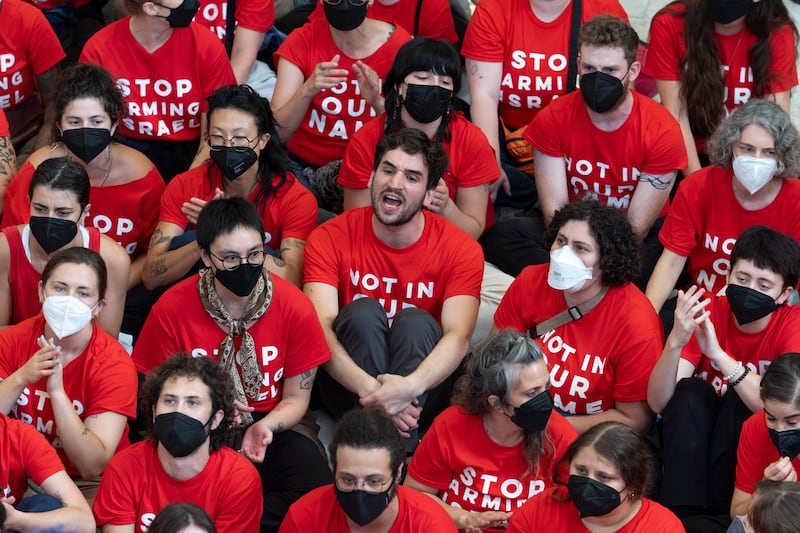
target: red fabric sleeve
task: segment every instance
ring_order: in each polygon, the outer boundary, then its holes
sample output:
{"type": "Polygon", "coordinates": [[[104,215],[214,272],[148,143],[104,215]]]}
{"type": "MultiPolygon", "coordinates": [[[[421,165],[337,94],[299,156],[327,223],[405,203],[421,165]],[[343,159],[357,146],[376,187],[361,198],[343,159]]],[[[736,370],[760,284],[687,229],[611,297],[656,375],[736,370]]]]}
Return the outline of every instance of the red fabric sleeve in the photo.
{"type": "Polygon", "coordinates": [[[462,47],[462,55],[467,58],[487,62],[503,62],[505,54],[505,27],[504,2],[498,0],[484,1],[479,2],[474,12],[467,27],[462,47]]]}
{"type": "Polygon", "coordinates": [[[339,283],[338,267],[341,263],[339,256],[339,248],[334,244],[341,239],[346,240],[346,235],[341,231],[332,232],[332,224],[323,224],[311,232],[307,241],[304,256],[304,283],[313,282],[321,282],[338,289],[339,283]]]}
{"type": "Polygon", "coordinates": [[[665,248],[683,257],[688,257],[696,247],[701,237],[701,229],[699,225],[702,219],[699,215],[701,206],[696,203],[698,199],[702,201],[706,197],[704,185],[712,178],[708,175],[711,171],[710,166],[699,170],[688,176],[679,186],[663,226],[659,233],[659,239],[665,248]]]}
{"type": "Polygon", "coordinates": [[[273,0],[241,0],[236,3],[235,14],[236,22],[237,26],[258,32],[266,32],[275,24],[275,9],[273,0]]]}
{"type": "Polygon", "coordinates": [[[241,461],[241,457],[226,446],[218,451],[212,453],[228,455],[224,459],[226,467],[220,474],[227,474],[220,477],[220,484],[212,489],[219,493],[214,521],[219,533],[250,532],[259,531],[260,520],[263,510],[263,499],[261,479],[255,467],[248,461],[241,461]]]}
{"type": "Polygon", "coordinates": [[[39,9],[34,8],[33,10],[26,10],[25,16],[28,20],[20,23],[25,27],[25,36],[27,40],[25,48],[25,54],[35,77],[54,67],[66,56],[56,35],[49,23],[39,9]]]}
{"type": "MultiPolygon", "coordinates": [[[[291,238],[306,240],[313,229],[317,226],[318,214],[318,205],[315,196],[299,182],[292,174],[284,185],[288,189],[280,199],[280,213],[277,221],[280,227],[281,240],[291,238]]],[[[270,203],[278,201],[275,197],[270,197],[267,201],[267,210],[270,203]]],[[[276,252],[280,247],[280,242],[275,242],[276,252]]]]}
{"type": "Polygon", "coordinates": [[[768,72],[774,76],[769,82],[768,94],[777,93],[789,90],[798,85],[796,45],[792,28],[790,24],[784,24],[778,29],[770,32],[769,41],[771,56],[768,72]]]}
{"type": "Polygon", "coordinates": [[[685,45],[683,39],[683,16],[672,12],[684,13],[684,9],[678,2],[668,5],[655,15],[651,22],[649,42],[646,60],[643,73],[658,80],[680,81],[680,64],[685,53],[685,45]]]}
{"type": "MultiPolygon", "coordinates": [[[[162,364],[167,357],[182,350],[177,338],[172,334],[171,321],[178,317],[170,317],[162,311],[162,306],[157,302],[147,317],[132,354],[132,359],[137,371],[146,375],[150,370],[162,364]]],[[[160,299],[170,298],[170,291],[167,291],[160,299]]]]}
{"type": "Polygon", "coordinates": [[[289,336],[289,350],[285,357],[284,370],[284,377],[289,378],[322,365],[330,359],[331,354],[315,309],[310,300],[294,285],[281,279],[277,276],[273,276],[276,294],[279,290],[284,298],[293,300],[292,313],[288,313],[289,307],[284,308],[285,312],[280,316],[285,324],[291,324],[293,331],[289,336]],[[280,290],[276,285],[281,285],[280,290]]]}
{"type": "Polygon", "coordinates": [[[530,267],[526,267],[512,283],[502,298],[494,316],[494,324],[499,330],[510,328],[520,332],[527,332],[525,320],[520,311],[526,307],[526,302],[530,300],[530,295],[525,286],[531,283],[527,280],[533,272],[530,267]]]}
{"type": "Polygon", "coordinates": [[[28,159],[19,169],[12,179],[5,192],[5,201],[0,228],[22,224],[26,224],[30,216],[30,206],[28,194],[33,173],[35,169],[28,159]]]}
{"type": "Polygon", "coordinates": [[[17,421],[8,421],[16,427],[19,433],[19,444],[18,453],[25,455],[27,475],[36,483],[40,484],[53,475],[65,469],[55,450],[50,444],[33,426],[17,421]]]}
{"type": "Polygon", "coordinates": [[[199,55],[198,64],[203,65],[202,90],[203,97],[200,103],[200,111],[205,114],[208,110],[208,99],[220,86],[237,83],[224,47],[216,37],[204,27],[198,24],[191,24],[190,27],[194,32],[197,48],[199,55]]]}
{"type": "Polygon", "coordinates": [[[10,132],[8,123],[5,114],[1,108],[0,111],[0,137],[10,137],[10,132]]]}
{"type": "Polygon", "coordinates": [[[385,127],[386,115],[382,114],[370,121],[354,134],[346,149],[337,180],[341,186],[356,189],[366,189],[374,166],[374,159],[375,149],[385,127]]]}
{"type": "Polygon", "coordinates": [[[556,100],[537,113],[529,125],[523,133],[523,137],[533,148],[546,155],[554,157],[562,157],[564,153],[561,141],[563,137],[563,133],[560,129],[560,122],[556,116],[559,101],[556,100]]]}
{"type": "Polygon", "coordinates": [[[92,507],[98,527],[108,524],[119,525],[135,524],[137,519],[137,510],[134,505],[139,499],[137,492],[137,484],[133,482],[136,476],[129,470],[133,465],[127,459],[134,448],[130,448],[113,457],[104,470],[100,485],[92,507]]]}

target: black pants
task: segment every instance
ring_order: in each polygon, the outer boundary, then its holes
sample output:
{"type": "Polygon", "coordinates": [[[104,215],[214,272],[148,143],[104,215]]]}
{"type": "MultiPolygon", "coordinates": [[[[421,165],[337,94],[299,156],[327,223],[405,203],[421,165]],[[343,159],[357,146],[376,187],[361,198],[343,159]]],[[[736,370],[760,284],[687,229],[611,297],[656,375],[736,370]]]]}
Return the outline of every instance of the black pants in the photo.
{"type": "Polygon", "coordinates": [[[663,457],[663,477],[659,501],[683,518],[692,514],[717,515],[728,515],[734,486],[737,448],[742,424],[752,413],[737,395],[735,389],[729,387],[725,395],[719,398],[710,384],[698,378],[685,378],[677,384],[674,395],[662,413],[663,457]]]}
{"type": "Polygon", "coordinates": [[[327,460],[321,453],[316,443],[307,437],[294,431],[286,431],[274,434],[272,443],[267,446],[265,457],[263,463],[254,463],[260,475],[264,496],[261,532],[276,532],[288,511],[289,506],[308,492],[318,487],[332,483],[333,479],[327,460]]]}
{"type": "MultiPolygon", "coordinates": [[[[334,323],[334,330],[339,340],[352,358],[362,369],[373,377],[386,373],[404,376],[412,373],[427,356],[442,337],[442,328],[430,314],[417,308],[405,308],[395,315],[391,328],[382,305],[372,298],[362,298],[352,302],[344,307],[334,323]]],[[[358,396],[345,388],[321,370],[317,384],[323,405],[337,420],[349,410],[359,406],[358,396]]],[[[428,393],[419,397],[420,406],[424,406],[428,393]]]]}

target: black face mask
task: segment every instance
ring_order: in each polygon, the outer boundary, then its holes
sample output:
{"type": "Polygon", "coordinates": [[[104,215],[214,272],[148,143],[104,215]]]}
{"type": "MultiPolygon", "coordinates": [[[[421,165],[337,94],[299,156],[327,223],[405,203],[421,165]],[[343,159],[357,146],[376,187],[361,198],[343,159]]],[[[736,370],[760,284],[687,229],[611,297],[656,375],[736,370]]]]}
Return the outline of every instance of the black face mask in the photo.
{"type": "Polygon", "coordinates": [[[567,485],[568,490],[571,499],[579,511],[580,518],[605,515],[611,512],[621,504],[620,495],[616,490],[609,486],[588,477],[574,475],[570,475],[567,485]]]}
{"type": "Polygon", "coordinates": [[[770,428],[769,429],[769,434],[774,444],[782,457],[786,457],[793,459],[800,454],[800,428],[794,429],[788,429],[780,431],[770,428]]]}
{"type": "Polygon", "coordinates": [[[216,269],[215,276],[218,281],[226,288],[239,297],[244,297],[249,295],[252,291],[262,275],[263,265],[251,265],[246,263],[238,265],[234,270],[216,269]]]}
{"type": "Polygon", "coordinates": [[[110,131],[104,128],[78,128],[76,129],[67,130],[62,133],[62,141],[67,148],[84,162],[89,163],[107,147],[111,141],[110,131]]]}
{"type": "Polygon", "coordinates": [[[342,0],[338,5],[331,5],[327,2],[323,2],[324,12],[328,23],[335,29],[342,31],[349,31],[353,30],[361,25],[366,17],[368,9],[368,2],[364,2],[363,4],[358,6],[351,4],[349,0],[342,0]]]}
{"type": "Polygon", "coordinates": [[[548,391],[543,391],[516,408],[514,408],[514,415],[510,417],[512,422],[530,433],[544,430],[547,424],[553,409],[553,401],[548,391]]]}
{"type": "Polygon", "coordinates": [[[753,0],[711,0],[712,8],[712,15],[714,20],[721,24],[727,24],[746,15],[753,4],[753,0]]]}
{"type": "Polygon", "coordinates": [[[250,148],[242,148],[223,146],[224,147],[212,148],[210,152],[210,157],[215,164],[219,167],[223,175],[229,180],[233,181],[257,162],[258,157],[254,150],[250,148]]]}
{"type": "Polygon", "coordinates": [[[447,113],[454,93],[450,90],[439,86],[435,86],[412,84],[407,84],[403,105],[411,117],[416,121],[423,124],[428,124],[438,119],[447,113]]]}
{"type": "Polygon", "coordinates": [[[604,113],[612,109],[624,97],[624,87],[621,80],[604,72],[595,71],[580,77],[580,91],[587,106],[591,109],[599,113],[604,113]]]}
{"type": "Polygon", "coordinates": [[[761,319],[776,310],[777,306],[776,302],[769,296],[759,291],[735,284],[729,284],[726,289],[726,294],[732,311],[737,321],[741,326],[761,319]]]}
{"type": "Polygon", "coordinates": [[[168,16],[164,17],[171,27],[176,28],[188,27],[199,8],[200,4],[198,0],[183,0],[179,6],[175,8],[169,8],[160,4],[155,4],[170,10],[170,14],[168,16]]]}
{"type": "Polygon", "coordinates": [[[75,238],[78,230],[77,223],[71,220],[47,217],[31,216],[29,222],[30,231],[36,240],[48,255],[63,247],[75,238]]]}
{"type": "Polygon", "coordinates": [[[377,493],[371,493],[361,490],[354,490],[349,492],[343,491],[334,485],[337,500],[346,515],[360,526],[368,524],[377,518],[388,506],[392,498],[390,494],[395,483],[391,483],[385,492],[377,493]]]}
{"type": "Polygon", "coordinates": [[[156,416],[153,428],[154,436],[165,448],[170,455],[177,458],[186,457],[196,450],[206,439],[209,434],[208,429],[213,419],[213,414],[206,424],[177,411],[156,416]]]}

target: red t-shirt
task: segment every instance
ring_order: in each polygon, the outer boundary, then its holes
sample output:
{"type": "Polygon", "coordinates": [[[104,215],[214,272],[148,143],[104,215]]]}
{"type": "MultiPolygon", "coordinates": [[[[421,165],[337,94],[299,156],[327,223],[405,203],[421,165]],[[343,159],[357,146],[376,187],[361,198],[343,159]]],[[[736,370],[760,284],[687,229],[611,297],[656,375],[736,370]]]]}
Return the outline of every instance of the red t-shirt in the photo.
{"type": "MultiPolygon", "coordinates": [[[[277,276],[273,276],[274,288],[270,309],[247,330],[253,338],[263,372],[263,378],[258,401],[249,403],[259,412],[268,412],[281,400],[284,380],[321,365],[330,358],[330,352],[312,303],[297,287],[277,276]]],[[[193,357],[208,356],[218,361],[219,345],[227,335],[203,308],[197,288],[198,274],[179,283],[167,291],[152,308],[134,348],[133,360],[139,372],[145,373],[160,365],[170,356],[180,351],[190,353],[193,357]]],[[[239,336],[235,341],[238,346],[242,340],[239,336]]]]}
{"type": "MultiPolygon", "coordinates": [[[[134,366],[127,352],[115,339],[93,323],[91,338],[87,347],[80,355],[63,369],[63,387],[81,421],[97,414],[112,412],[131,418],[136,416],[137,379],[134,366]]],[[[62,448],[45,377],[36,383],[26,387],[12,410],[13,415],[24,422],[36,427],[54,447],[70,475],[78,478],[79,473],[62,448]]],[[[40,314],[16,325],[0,331],[0,378],[5,379],[24,365],[39,348],[36,339],[44,333],[45,318],[40,314]]],[[[126,425],[117,448],[117,452],[129,446],[126,425]]]]}
{"type": "MultiPolygon", "coordinates": [[[[275,13],[274,2],[270,0],[237,0],[235,4],[235,21],[236,27],[240,27],[257,32],[265,33],[272,27],[275,21],[275,13]]],[[[227,10],[228,4],[227,0],[202,0],[198,11],[193,20],[199,24],[207,28],[224,44],[226,40],[227,18],[227,10]]]]}
{"type": "Polygon", "coordinates": [[[104,27],[90,38],[81,52],[80,61],[100,65],[111,73],[126,100],[128,114],[120,122],[119,132],[123,135],[134,139],[184,141],[198,138],[201,131],[200,117],[209,109],[207,99],[219,86],[237,83],[224,48],[216,37],[199,24],[192,24],[187,28],[174,28],[168,40],[151,54],[132,36],[129,16],[104,27]]]}
{"type": "MultiPolygon", "coordinates": [[[[417,5],[421,4],[420,15],[418,20],[419,30],[417,36],[425,36],[444,40],[453,44],[457,43],[458,39],[449,2],[445,0],[398,0],[390,5],[383,4],[380,0],[376,0],[368,10],[368,17],[391,23],[395,23],[412,35],[414,35],[415,20],[417,5]]],[[[326,20],[322,2],[318,2],[310,16],[309,21],[320,19],[326,20]]]]}
{"type": "MultiPolygon", "coordinates": [[[[573,414],[597,414],[615,407],[615,402],[646,401],[649,376],[663,349],[663,335],[660,319],[643,293],[631,283],[618,287],[612,287],[595,308],[579,320],[570,322],[548,332],[536,340],[547,357],[551,382],[550,391],[556,407],[573,414]]],[[[567,309],[563,291],[551,288],[547,283],[549,264],[526,267],[509,287],[494,316],[494,323],[500,329],[511,328],[520,332],[526,332],[535,325],[567,309]]]]}
{"type": "Polygon", "coordinates": [[[64,466],[53,448],[36,430],[33,426],[10,418],[5,413],[0,413],[0,466],[0,497],[14,497],[16,505],[21,501],[28,488],[29,476],[35,483],[40,484],[51,476],[64,470],[64,466]]]}
{"type": "MultiPolygon", "coordinates": [[[[743,424],[738,445],[735,484],[736,488],[750,494],[754,494],[756,483],[764,479],[764,469],[781,458],[779,451],[771,439],[766,421],[766,415],[763,410],[755,413],[743,424]]],[[[800,472],[800,456],[796,456],[791,462],[796,472],[800,472]]]]}
{"type": "MultiPolygon", "coordinates": [[[[296,180],[293,174],[287,172],[287,179],[283,186],[269,196],[261,214],[266,234],[265,242],[273,251],[279,251],[282,240],[287,238],[306,239],[311,231],[317,224],[317,203],[312,193],[296,180]]],[[[186,230],[195,227],[181,211],[183,203],[195,197],[208,201],[214,198],[216,189],[223,189],[221,172],[215,164],[208,162],[176,176],[168,185],[161,199],[160,220],[178,225],[186,230]]],[[[256,199],[261,189],[259,184],[247,198],[257,206],[256,199]]],[[[279,178],[275,177],[273,183],[277,185],[279,178]]]]}
{"type": "MultiPolygon", "coordinates": [[[[310,164],[320,166],[343,157],[348,141],[356,131],[372,118],[376,116],[376,112],[360,94],[355,74],[352,67],[357,60],[347,56],[334,43],[327,20],[319,18],[293,31],[275,54],[276,64],[281,60],[287,60],[300,69],[305,79],[311,78],[317,63],[329,61],[336,55],[341,56],[337,67],[348,71],[347,80],[332,88],[323,90],[314,96],[297,130],[288,141],[287,145],[290,152],[310,164]]],[[[401,27],[396,27],[388,39],[371,55],[360,60],[374,70],[380,79],[384,80],[400,47],[412,37],[401,27]]]]}
{"type": "MultiPolygon", "coordinates": [[[[650,30],[650,39],[644,73],[656,79],[675,81],[680,80],[681,63],[686,53],[684,37],[685,8],[681,3],[677,2],[666,6],[652,19],[650,30]]],[[[755,97],[755,82],[748,55],[749,48],[757,42],[758,38],[745,28],[738,33],[731,35],[714,34],[723,71],[725,88],[724,105],[729,112],[747,102],[751,97],[755,97]]],[[[795,45],[791,24],[784,24],[777,29],[770,31],[768,39],[771,57],[767,71],[774,76],[769,82],[766,89],[767,95],[790,90],[798,84],[795,45]]]]}
{"type": "MultiPolygon", "coordinates": [[[[28,318],[39,314],[41,310],[41,303],[39,299],[39,283],[41,279],[41,273],[34,268],[26,254],[23,242],[23,233],[29,233],[29,230],[27,226],[9,226],[2,230],[9,247],[9,285],[11,294],[12,324],[16,324],[28,318]]],[[[100,254],[100,232],[94,228],[86,228],[88,235],[88,243],[85,247],[100,254]]],[[[28,239],[33,239],[32,234],[28,239]]]]}
{"type": "MultiPolygon", "coordinates": [[[[475,187],[494,181],[500,175],[494,153],[483,132],[459,113],[455,113],[450,124],[451,140],[442,142],[441,146],[450,158],[450,164],[443,177],[448,189],[450,199],[454,202],[459,188],[475,187]]],[[[342,186],[355,189],[366,189],[374,166],[375,149],[384,132],[387,115],[383,114],[369,122],[355,134],[347,147],[337,181],[342,186]]],[[[494,212],[491,200],[488,200],[486,216],[486,231],[494,223],[494,212]]]]}
{"type": "Polygon", "coordinates": [[[3,21],[3,29],[0,33],[0,109],[10,109],[20,104],[27,98],[35,94],[36,88],[36,77],[53,67],[64,58],[65,54],[56,35],[40,10],[26,2],[18,0],[3,0],[0,9],[0,17],[3,21]]]}
{"type": "MultiPolygon", "coordinates": [[[[351,533],[344,512],[338,502],[332,485],[325,485],[308,493],[295,502],[290,508],[280,527],[280,533],[305,533],[312,531],[331,533],[351,533]]],[[[388,533],[405,533],[456,532],[455,525],[444,509],[429,496],[403,486],[396,486],[399,507],[398,514],[388,533]]]]}
{"type": "Polygon", "coordinates": [[[568,446],[578,436],[575,430],[559,413],[552,413],[546,429],[548,439],[552,443],[550,449],[542,454],[538,467],[533,472],[524,456],[524,441],[512,446],[502,446],[493,441],[485,431],[482,415],[467,414],[459,407],[453,405],[437,416],[428,432],[419,445],[409,466],[409,473],[416,481],[439,490],[439,496],[445,502],[455,507],[475,512],[492,511],[512,512],[523,505],[527,500],[553,485],[553,466],[564,454],[568,446]],[[465,440],[465,435],[469,435],[469,441],[465,440]]]}
{"type": "MultiPolygon", "coordinates": [[[[157,224],[161,197],[165,188],[163,180],[155,166],[151,166],[150,170],[143,176],[136,180],[124,184],[98,187],[93,185],[90,190],[90,198],[91,212],[87,213],[86,225],[97,229],[116,241],[134,259],[147,250],[150,237],[157,224]]],[[[28,159],[22,166],[12,180],[5,193],[5,207],[3,211],[1,227],[28,223],[30,216],[30,203],[28,195],[30,184],[35,169],[28,159]]]]}
{"type": "MultiPolygon", "coordinates": [[[[751,372],[763,375],[773,360],[783,354],[800,351],[800,308],[793,305],[782,305],[773,313],[767,326],[763,331],[751,334],[741,331],[737,325],[726,296],[712,298],[709,308],[720,347],[736,360],[740,360],[749,367],[751,372]]],[[[681,358],[695,366],[695,375],[712,384],[718,395],[724,395],[729,385],[723,379],[724,374],[702,352],[694,335],[681,352],[681,358]]]]}
{"type": "MultiPolygon", "coordinates": [[[[554,487],[533,498],[518,511],[514,513],[507,529],[508,533],[573,533],[590,531],[580,519],[578,510],[570,499],[566,489],[562,487],[554,487]],[[561,499],[554,499],[554,494],[561,499]]],[[[646,498],[641,498],[642,506],[632,520],[616,531],[616,533],[684,533],[685,530],[680,520],[666,508],[655,502],[646,498]]]]}
{"type": "Polygon", "coordinates": [[[146,531],[155,517],[166,505],[178,501],[197,505],[208,513],[220,533],[258,532],[263,505],[261,480],[253,464],[238,453],[225,446],[210,453],[208,462],[200,473],[189,479],[181,481],[173,478],[165,471],[157,455],[157,448],[151,440],[136,443],[112,458],[105,471],[92,508],[98,526],[134,524],[136,531],[146,531]]]}
{"type": "Polygon", "coordinates": [[[794,212],[800,203],[800,182],[796,179],[785,179],[778,195],[771,204],[761,209],[752,211],[744,209],[734,195],[732,182],[734,178],[732,170],[710,166],[701,169],[688,176],[679,186],[668,215],[659,234],[659,239],[666,249],[687,258],[687,269],[694,283],[717,295],[726,284],[726,277],[730,269],[730,254],[737,238],[746,229],[755,225],[764,225],[800,240],[800,218],[786,215],[794,212]]]}
{"type": "Polygon", "coordinates": [[[5,114],[1,108],[0,111],[0,137],[9,137],[10,133],[9,126],[5,114]]]}
{"type": "MultiPolygon", "coordinates": [[[[593,125],[581,93],[576,91],[557,100],[537,114],[523,136],[534,148],[549,156],[564,158],[568,182],[569,201],[574,202],[588,195],[608,205],[627,211],[641,172],[656,175],[669,173],[686,167],[688,161],[679,124],[663,106],[633,91],[634,102],[631,114],[621,126],[613,131],[604,131],[593,125]]],[[[664,216],[669,208],[666,202],[659,216],[664,216]]]]}
{"type": "Polygon", "coordinates": [[[415,243],[405,248],[392,248],[378,239],[372,228],[373,208],[367,207],[349,210],[318,227],[309,237],[305,251],[305,283],[320,282],[337,288],[340,309],[357,298],[369,297],[381,302],[390,320],[405,307],[416,307],[428,312],[440,323],[443,302],[452,296],[465,295],[479,298],[483,269],[483,255],[479,244],[467,234],[438,215],[423,210],[425,225],[422,235],[415,243]]]}
{"type": "MultiPolygon", "coordinates": [[[[482,0],[476,8],[467,28],[462,48],[462,56],[473,60],[503,64],[499,108],[502,119],[509,128],[516,129],[528,124],[538,112],[554,99],[566,93],[572,3],[568,4],[561,15],[551,22],[543,22],[536,17],[528,0],[482,0]]],[[[598,14],[610,14],[628,21],[626,13],[617,0],[583,0],[582,5],[581,25],[598,14]]]]}

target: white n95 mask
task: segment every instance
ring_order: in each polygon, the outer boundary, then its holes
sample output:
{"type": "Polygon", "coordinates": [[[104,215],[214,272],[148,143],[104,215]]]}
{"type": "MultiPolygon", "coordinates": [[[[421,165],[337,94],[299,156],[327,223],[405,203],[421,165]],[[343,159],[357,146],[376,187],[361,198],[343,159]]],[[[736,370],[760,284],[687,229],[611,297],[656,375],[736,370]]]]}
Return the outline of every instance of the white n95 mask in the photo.
{"type": "Polygon", "coordinates": [[[770,158],[758,158],[747,156],[736,156],[733,161],[733,169],[735,177],[748,191],[752,195],[765,186],[773,177],[777,170],[777,161],[770,158]]]}
{"type": "Polygon", "coordinates": [[[550,263],[548,277],[548,283],[552,288],[569,292],[575,292],[581,290],[587,281],[592,279],[592,268],[586,266],[582,261],[573,251],[569,246],[564,246],[550,253],[550,263]]]}
{"type": "Polygon", "coordinates": [[[92,309],[84,303],[76,298],[66,295],[48,296],[43,303],[42,310],[46,322],[58,339],[62,339],[80,331],[90,323],[92,319],[92,309]]]}

